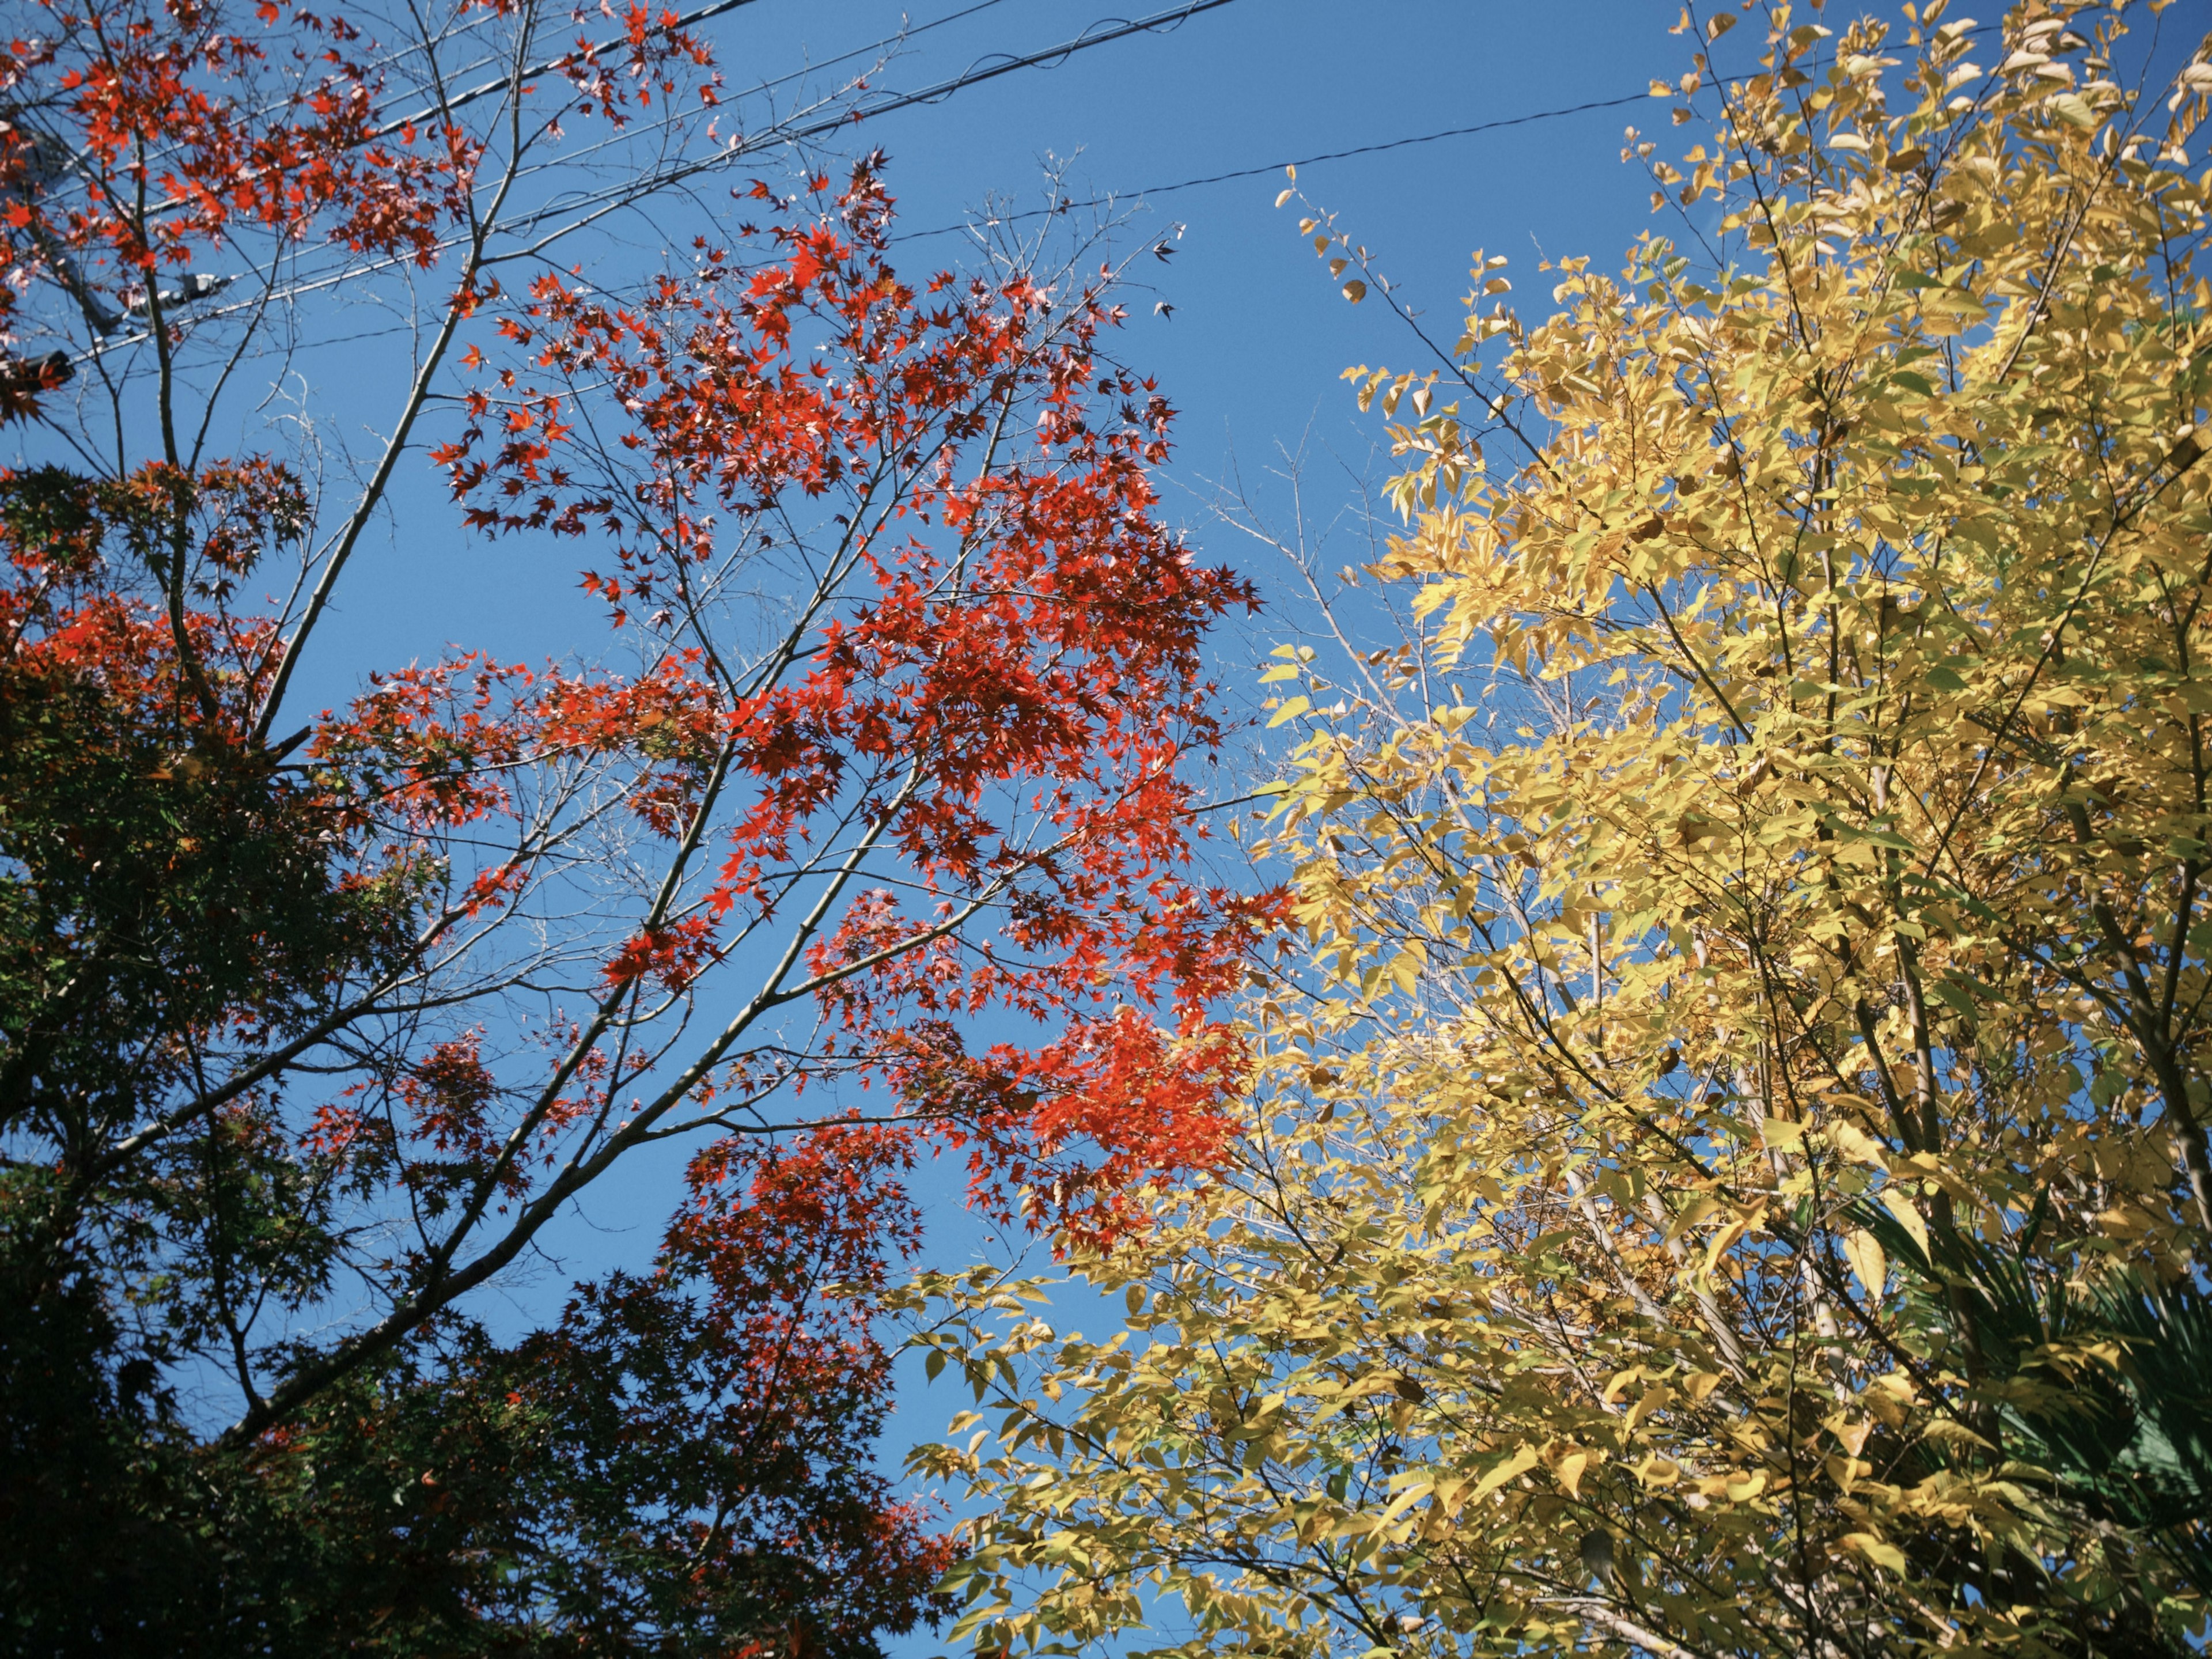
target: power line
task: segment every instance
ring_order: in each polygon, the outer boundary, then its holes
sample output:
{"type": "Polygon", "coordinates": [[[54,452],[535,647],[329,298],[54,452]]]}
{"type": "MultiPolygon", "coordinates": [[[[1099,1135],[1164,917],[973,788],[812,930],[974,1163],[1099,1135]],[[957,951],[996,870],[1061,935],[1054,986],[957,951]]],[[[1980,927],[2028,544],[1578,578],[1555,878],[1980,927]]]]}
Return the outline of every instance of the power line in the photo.
{"type": "MultiPolygon", "coordinates": [[[[1649,101],[1649,91],[1596,100],[1417,136],[1376,143],[1293,160],[1235,169],[1132,192],[1107,195],[1050,207],[990,216],[985,220],[893,235],[892,243],[904,243],[1058,215],[1074,208],[1109,205],[1116,201],[1158,195],[1272,173],[1288,167],[1304,167],[1510,128],[1565,117],[1649,101]]],[[[761,136],[762,145],[817,136],[865,117],[843,116],[787,132],[776,129],[761,136]]],[[[899,95],[897,101],[867,112],[878,115],[920,101],[940,100],[951,92],[927,88],[919,93],[899,95]]],[[[309,281],[286,290],[288,297],[334,285],[364,273],[353,270],[309,281]]],[[[989,72],[993,76],[1027,64],[1027,61],[1012,60],[994,64],[989,72]]],[[[343,337],[354,340],[404,331],[410,325],[343,337]]],[[[517,222],[518,228],[526,228],[550,215],[542,210],[517,222]]],[[[590,204],[571,200],[562,204],[560,211],[577,211],[590,204]]],[[[1229,0],[1204,0],[1196,10],[1227,3],[1229,0]]],[[[983,0],[968,11],[980,10],[999,0],[983,0]]],[[[218,317],[241,306],[215,310],[210,317],[218,317]]],[[[950,21],[968,13],[961,11],[938,21],[950,21]]],[[[956,81],[941,83],[939,87],[957,90],[956,81]]],[[[1062,46],[1051,51],[1062,53],[1077,47],[1062,46]]],[[[1127,26],[1123,31],[1145,27],[1142,22],[1127,26]]],[[[709,161],[734,159],[734,153],[709,161]]],[[[1050,53],[1031,54],[1033,59],[1048,57],[1050,53]]]]}
{"type": "MultiPolygon", "coordinates": [[[[820,136],[837,127],[920,104],[940,100],[964,88],[1024,68],[1059,64],[1078,52],[1143,33],[1156,33],[1177,27],[1192,16],[1231,3],[1232,0],[1188,0],[1184,3],[1139,19],[1111,18],[1095,22],[1073,39],[1040,52],[1019,55],[997,54],[976,60],[961,74],[914,93],[885,94],[882,103],[858,105],[848,115],[787,136],[795,138],[820,136]]],[[[520,74],[488,81],[445,100],[437,107],[388,121],[373,131],[371,137],[389,137],[410,126],[422,126],[445,112],[507,89],[518,79],[527,80],[580,60],[570,52],[528,66],[520,74]]],[[[823,67],[961,19],[998,3],[998,0],[984,0],[917,28],[826,61],[823,67]]],[[[678,30],[756,3],[752,0],[712,0],[681,15],[665,27],[678,30]]],[[[623,43],[623,36],[588,48],[589,58],[623,43]]]]}
{"type": "Polygon", "coordinates": [[[1276,173],[1289,167],[1310,166],[1518,126],[1566,116],[1647,102],[1651,95],[1647,91],[1416,136],[1376,143],[1324,154],[1237,169],[1121,194],[1091,198],[1089,201],[989,216],[978,223],[975,221],[899,235],[894,240],[917,240],[1063,213],[1072,207],[1107,205],[1117,200],[1154,196],[1276,173]]]}
{"type": "Polygon", "coordinates": [[[916,105],[939,101],[958,91],[1024,68],[1059,65],[1076,52],[1142,33],[1161,33],[1178,27],[1189,18],[1231,3],[1228,0],[1188,0],[1184,5],[1171,7],[1138,20],[1107,19],[1093,23],[1073,39],[1043,51],[1017,56],[1001,54],[977,60],[958,76],[913,93],[892,95],[879,105],[858,106],[849,118],[854,123],[916,105]]]}
{"type": "MultiPolygon", "coordinates": [[[[975,0],[975,3],[793,70],[752,84],[737,97],[741,100],[753,98],[856,58],[876,56],[879,64],[889,62],[888,50],[935,29],[954,23],[1003,3],[1005,0],[975,0]]],[[[517,179],[574,165],[599,152],[653,131],[668,130],[691,118],[693,112],[681,111],[664,114],[649,122],[617,130],[578,149],[561,152],[518,170],[517,179]]],[[[817,100],[814,108],[830,100],[817,100]]]]}
{"type": "MultiPolygon", "coordinates": [[[[600,54],[626,44],[630,37],[625,33],[588,46],[580,53],[573,50],[523,67],[520,71],[498,77],[441,100],[435,106],[422,110],[412,115],[388,120],[366,135],[368,143],[392,136],[410,128],[423,126],[452,111],[496,93],[506,91],[514,85],[576,64],[596,62],[600,54]]],[[[711,0],[708,3],[654,27],[670,33],[753,3],[757,0],[711,0]]]]}
{"type": "MultiPolygon", "coordinates": [[[[738,96],[752,97],[857,58],[876,53],[1002,3],[1004,0],[977,0],[957,10],[800,68],[755,83],[738,96]]],[[[437,115],[509,87],[510,78],[501,77],[451,96],[435,109],[426,108],[410,117],[388,120],[372,130],[362,142],[371,142],[429,124],[437,115]]],[[[374,68],[428,52],[465,32],[482,27],[495,15],[487,10],[435,38],[407,45],[372,63],[374,68]]],[[[751,3],[755,0],[714,0],[709,3],[655,27],[678,30],[751,3]]],[[[520,78],[526,81],[580,60],[578,53],[572,52],[526,66],[520,78]]],[[[628,35],[606,40],[585,49],[585,58],[593,58],[624,43],[628,35]]],[[[498,54],[490,52],[453,72],[465,75],[496,61],[498,54]]],[[[260,115],[276,106],[273,103],[254,112],[260,115]]],[[[653,125],[667,125],[665,117],[653,125]]]]}
{"type": "MultiPolygon", "coordinates": [[[[714,155],[666,168],[656,175],[560,201],[521,216],[508,228],[525,231],[561,214],[584,215],[574,230],[597,218],[597,209],[616,206],[774,146],[825,137],[866,120],[913,106],[942,102],[963,89],[1023,69],[1060,64],[1079,52],[1137,34],[1173,30],[1191,17],[1230,3],[1232,0],[1189,0],[1141,18],[1099,20],[1070,40],[1030,53],[979,58],[961,74],[909,93],[884,94],[882,100],[799,126],[776,126],[735,142],[714,155]]],[[[1212,174],[1141,190],[1100,197],[897,235],[893,242],[915,241],[1057,215],[1076,207],[1109,205],[1116,201],[1164,194],[1271,173],[1283,168],[1316,165],[1645,102],[1655,95],[1648,88],[1641,92],[1212,174]]],[[[367,272],[343,271],[288,288],[285,297],[329,287],[367,272]]],[[[752,0],[716,0],[677,21],[681,24],[750,3],[752,0]]],[[[999,0],[982,0],[910,32],[918,33],[987,9],[999,0]]],[[[210,319],[246,307],[240,305],[210,312],[210,319]]],[[[1997,32],[1987,24],[1970,32],[1978,35],[1997,32]]],[[[845,59],[875,48],[860,48],[842,55],[845,59]]]]}
{"type": "MultiPolygon", "coordinates": [[[[422,126],[446,112],[507,88],[518,80],[529,80],[580,62],[595,61],[599,55],[623,45],[629,38],[626,34],[599,42],[579,53],[574,51],[528,65],[518,76],[505,76],[489,81],[446,99],[436,108],[422,110],[413,116],[390,120],[371,131],[370,139],[391,137],[410,126],[422,126]]],[[[758,93],[929,32],[999,4],[1002,0],[977,0],[977,3],[798,70],[759,83],[747,95],[758,93]]],[[[714,0],[654,28],[672,33],[754,3],[756,0],[714,0]]],[[[473,68],[492,60],[484,58],[473,68]]]]}
{"type": "Polygon", "coordinates": [[[753,95],[860,57],[878,52],[1002,3],[1002,0],[978,0],[974,3],[920,25],[901,30],[864,46],[858,47],[756,84],[746,95],[753,95]]]}

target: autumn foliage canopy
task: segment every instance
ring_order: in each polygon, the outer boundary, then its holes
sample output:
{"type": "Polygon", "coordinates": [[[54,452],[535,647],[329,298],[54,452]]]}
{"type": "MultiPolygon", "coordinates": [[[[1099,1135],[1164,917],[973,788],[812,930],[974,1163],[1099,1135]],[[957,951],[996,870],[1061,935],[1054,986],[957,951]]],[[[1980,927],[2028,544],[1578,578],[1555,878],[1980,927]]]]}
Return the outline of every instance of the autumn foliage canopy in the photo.
{"type": "Polygon", "coordinates": [[[0,489],[0,1373],[6,1400],[0,1603],[23,1636],[131,1651],[861,1653],[922,1613],[949,1546],[866,1462],[887,1381],[872,1301],[920,1224],[908,1171],[940,1149],[965,1160],[974,1200],[1005,1220],[1106,1239],[1148,1182],[1218,1158],[1243,1045],[1209,1012],[1264,910],[1193,877],[1201,763],[1218,743],[1200,651],[1209,624],[1252,596],[1161,524],[1146,471],[1167,453],[1169,404],[1107,352],[1112,283],[984,258],[973,273],[902,274],[880,161],[779,186],[703,36],[671,14],[501,3],[377,13],[64,0],[16,6],[0,76],[5,410],[25,459],[0,489]],[[503,539],[556,589],[580,579],[605,632],[542,659],[358,663],[333,623],[398,524],[463,560],[503,539]],[[550,1261],[594,1183],[643,1159],[684,1175],[653,1259],[578,1282],[530,1329],[487,1298],[550,1261]],[[368,295],[407,321],[335,410],[323,401],[335,307],[368,295]],[[635,253],[647,204],[686,240],[635,253]],[[320,714],[299,703],[308,684],[359,688],[320,714]]]}

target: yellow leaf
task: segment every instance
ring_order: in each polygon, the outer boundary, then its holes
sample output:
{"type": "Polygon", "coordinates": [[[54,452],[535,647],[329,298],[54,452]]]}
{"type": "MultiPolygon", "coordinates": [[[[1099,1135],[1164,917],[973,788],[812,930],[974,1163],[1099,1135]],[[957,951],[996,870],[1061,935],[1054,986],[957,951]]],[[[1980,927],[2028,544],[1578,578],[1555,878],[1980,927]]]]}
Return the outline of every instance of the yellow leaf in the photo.
{"type": "Polygon", "coordinates": [[[1512,1456],[1482,1477],[1475,1487],[1470,1501],[1478,1502],[1534,1466],[1540,1459],[1537,1450],[1533,1447],[1525,1444],[1512,1456]]]}
{"type": "Polygon", "coordinates": [[[1728,1482],[1723,1488],[1725,1495],[1731,1502],[1746,1503],[1753,1501],[1765,1491],[1767,1482],[1767,1474],[1763,1469],[1754,1471],[1744,1479],[1728,1482]]]}
{"type": "Polygon", "coordinates": [[[1886,1287],[1887,1259],[1879,1242],[1869,1231],[1854,1229],[1842,1241],[1844,1254],[1870,1304],[1879,1305],[1886,1287]]]}
{"type": "Polygon", "coordinates": [[[1364,282],[1355,279],[1344,283],[1342,292],[1346,299],[1356,305],[1364,299],[1367,289],[1364,282]]]}
{"type": "Polygon", "coordinates": [[[1865,1417],[1852,1420],[1840,1412],[1824,1419],[1824,1423],[1850,1456],[1856,1458],[1874,1429],[1872,1421],[1865,1417]]]}
{"type": "Polygon", "coordinates": [[[2088,104],[2077,93],[2060,92],[2045,100],[2047,107],[2064,123],[2082,131],[2093,131],[2099,124],[2099,118],[2088,104]]]}
{"type": "Polygon", "coordinates": [[[1381,1517],[1379,1525],[1387,1527],[1397,1520],[1415,1504],[1431,1494],[1433,1489],[1431,1483],[1425,1480],[1417,1480],[1409,1484],[1390,1504],[1381,1517]]]}
{"type": "Polygon", "coordinates": [[[1648,1488],[1666,1488],[1679,1484],[1683,1472],[1679,1462],[1652,1452],[1635,1466],[1633,1471],[1641,1484],[1648,1488]]]}
{"type": "Polygon", "coordinates": [[[1723,1229],[1715,1235],[1708,1246],[1702,1269],[1704,1275],[1709,1277],[1713,1274],[1723,1255],[1743,1237],[1749,1229],[1747,1221],[1738,1221],[1723,1229]]]}
{"type": "Polygon", "coordinates": [[[1906,1191],[1895,1182],[1884,1187],[1881,1195],[1884,1206],[1913,1240],[1924,1259],[1930,1260],[1929,1236],[1924,1221],[1906,1191]]]}
{"type": "Polygon", "coordinates": [[[1861,1397],[1864,1404],[1886,1426],[1893,1430],[1901,1428],[1907,1420],[1907,1408],[1914,1401],[1915,1391],[1909,1379],[1895,1372],[1872,1379],[1861,1397]]]}
{"type": "Polygon", "coordinates": [[[1881,1145],[1850,1122],[1838,1120],[1830,1129],[1830,1139],[1838,1151],[1853,1162],[1887,1171],[1887,1166],[1886,1156],[1881,1145]]]}
{"type": "Polygon", "coordinates": [[[1802,1147],[1805,1129],[1804,1124],[1784,1119],[1769,1117],[1759,1125],[1759,1133],[1762,1143],[1771,1150],[1790,1151],[1802,1147]]]}
{"type": "Polygon", "coordinates": [[[1590,1454],[1577,1448],[1561,1457],[1555,1468],[1554,1474],[1563,1489],[1571,1497],[1578,1497],[1580,1480],[1590,1461],[1590,1454]]]}
{"type": "Polygon", "coordinates": [[[1905,1557],[1894,1547],[1869,1533],[1854,1532],[1844,1535],[1842,1540],[1844,1546],[1875,1565],[1901,1574],[1905,1571],[1905,1557]]]}

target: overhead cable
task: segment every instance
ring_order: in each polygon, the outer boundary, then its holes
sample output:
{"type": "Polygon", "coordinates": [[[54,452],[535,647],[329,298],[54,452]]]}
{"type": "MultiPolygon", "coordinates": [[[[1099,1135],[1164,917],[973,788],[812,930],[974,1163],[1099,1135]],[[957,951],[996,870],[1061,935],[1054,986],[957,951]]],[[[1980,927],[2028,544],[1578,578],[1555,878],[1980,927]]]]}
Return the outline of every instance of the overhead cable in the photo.
{"type": "Polygon", "coordinates": [[[1133,191],[1093,198],[1087,201],[989,216],[983,219],[903,234],[894,240],[911,241],[1056,215],[1078,206],[1105,206],[1116,201],[1150,197],[1280,172],[1290,167],[1304,167],[1492,131],[1590,112],[1646,102],[1651,95],[1648,91],[1468,125],[1424,135],[1380,142],[1315,155],[1240,168],[1133,191]]]}
{"type": "MultiPolygon", "coordinates": [[[[752,84],[737,96],[749,99],[858,58],[881,53],[901,44],[1002,3],[1004,0],[978,0],[961,9],[818,61],[752,84]]],[[[359,143],[372,143],[427,125],[441,115],[515,84],[516,78],[511,76],[483,82],[407,117],[390,119],[370,131],[359,143]]],[[[657,27],[680,29],[750,3],[755,0],[716,0],[657,27]]],[[[527,66],[518,78],[526,82],[578,60],[574,52],[527,66]]],[[[635,133],[619,133],[586,148],[585,155],[635,133]]],[[[393,61],[438,44],[431,41],[392,53],[393,61]]],[[[585,49],[593,57],[622,43],[609,40],[585,49]]],[[[495,59],[488,55],[466,66],[463,72],[481,68],[495,59]]],[[[646,130],[670,125],[672,118],[664,115],[649,125],[646,130]]],[[[544,165],[556,165],[576,159],[574,154],[544,165]]],[[[154,210],[161,212],[173,204],[161,204],[154,210]]]]}
{"type": "Polygon", "coordinates": [[[1185,3],[1136,20],[1109,19],[1095,22],[1073,39],[1042,51],[1017,56],[1000,54],[976,60],[966,70],[933,87],[902,94],[887,94],[883,102],[857,106],[848,120],[857,122],[916,105],[939,101],[960,90],[1024,68],[1057,65],[1079,52],[1140,33],[1172,31],[1191,17],[1230,3],[1232,0],[1188,0],[1185,3]]]}
{"type": "MultiPolygon", "coordinates": [[[[1275,173],[1287,167],[1301,167],[1514,127],[1646,100],[1650,94],[1644,93],[1534,112],[1419,136],[1381,142],[1283,162],[1240,168],[1137,191],[1106,195],[1053,207],[992,216],[983,220],[918,232],[895,234],[890,240],[895,243],[908,242],[1065,213],[1073,208],[1099,206],[1275,173]]],[[[374,329],[317,343],[339,343],[409,331],[413,324],[397,324],[387,328],[374,329]]],[[[347,273],[304,285],[302,291],[343,280],[347,273]]]]}
{"type": "MultiPolygon", "coordinates": [[[[739,99],[754,98],[856,58],[875,56],[880,63],[888,62],[890,50],[917,37],[1001,4],[1005,0],[975,0],[975,3],[871,42],[754,83],[736,96],[739,99]]],[[[635,139],[641,134],[671,129],[692,118],[690,111],[662,114],[650,121],[619,128],[578,149],[560,152],[517,170],[517,179],[575,164],[600,151],[635,139]]],[[[815,106],[830,100],[824,97],[815,106]]]]}
{"type": "MultiPolygon", "coordinates": [[[[1134,34],[1174,28],[1194,15],[1231,3],[1232,0],[1188,0],[1186,3],[1139,19],[1106,19],[1090,26],[1077,38],[1042,52],[1019,55],[996,54],[976,61],[960,75],[911,94],[885,94],[881,103],[858,105],[845,120],[857,121],[917,104],[936,101],[966,88],[1024,68],[1056,64],[1078,52],[1134,34]]],[[[580,59],[573,51],[528,66],[520,73],[487,81],[410,116],[388,121],[373,131],[372,137],[389,137],[412,126],[418,127],[459,106],[507,90],[517,82],[554,72],[580,59]]],[[[674,31],[753,3],[756,0],[714,0],[659,27],[674,31]]],[[[918,33],[982,9],[997,0],[986,0],[909,33],[918,33]]],[[[626,35],[587,47],[583,62],[623,44],[626,35]]],[[[828,124],[821,131],[833,131],[836,124],[828,124]]],[[[799,136],[820,136],[813,131],[799,136]]]]}
{"type": "MultiPolygon", "coordinates": [[[[388,120],[365,135],[368,143],[428,125],[458,108],[578,62],[596,62],[600,55],[626,45],[631,37],[625,33],[548,58],[438,100],[436,104],[409,116],[388,120]]],[[[671,33],[753,3],[757,0],[710,0],[708,3],[653,27],[654,31],[671,33]]]]}

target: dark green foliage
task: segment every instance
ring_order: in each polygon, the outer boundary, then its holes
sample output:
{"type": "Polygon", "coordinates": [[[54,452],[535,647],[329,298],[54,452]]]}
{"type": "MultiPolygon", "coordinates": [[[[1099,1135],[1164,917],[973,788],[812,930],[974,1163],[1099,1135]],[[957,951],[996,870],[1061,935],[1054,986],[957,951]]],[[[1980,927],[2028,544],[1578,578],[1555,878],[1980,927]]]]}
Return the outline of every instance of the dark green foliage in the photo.
{"type": "MultiPolygon", "coordinates": [[[[2212,1297],[2190,1276],[2160,1284],[2129,1270],[2082,1285],[2038,1271],[2034,1243],[2045,1219],[2039,1209],[2019,1238],[2001,1243],[1932,1230],[1927,1251],[1882,1207],[1861,1204],[1854,1212],[1902,1273],[1909,1304],[1952,1363],[1977,1378],[1975,1426],[2056,1504],[2080,1512],[2106,1528],[2134,1534],[2195,1582],[2212,1580],[2212,1297]]],[[[2143,1632],[2093,1631],[2101,1610],[2082,1609],[2087,1651],[2171,1653],[2143,1632]]],[[[1997,1565],[2013,1575],[2027,1572],[2063,1591],[2065,1563],[2010,1561],[1997,1565]]]]}
{"type": "Polygon", "coordinates": [[[322,1655],[737,1654],[768,1646],[817,1659],[866,1659],[883,1631],[911,1628],[945,1558],[926,1551],[883,1571],[907,1516],[856,1455],[881,1425],[880,1376],[769,1402],[755,1391],[770,1375],[720,1350],[699,1302],[657,1276],[616,1279],[580,1297],[561,1325],[505,1350],[468,1331],[333,1387],[296,1425],[239,1449],[199,1444],[179,1428],[174,1399],[150,1395],[151,1367],[111,1371],[113,1331],[83,1279],[27,1308],[16,1297],[0,1335],[0,1441],[9,1471],[0,1498],[0,1653],[29,1655],[322,1655]]]}

